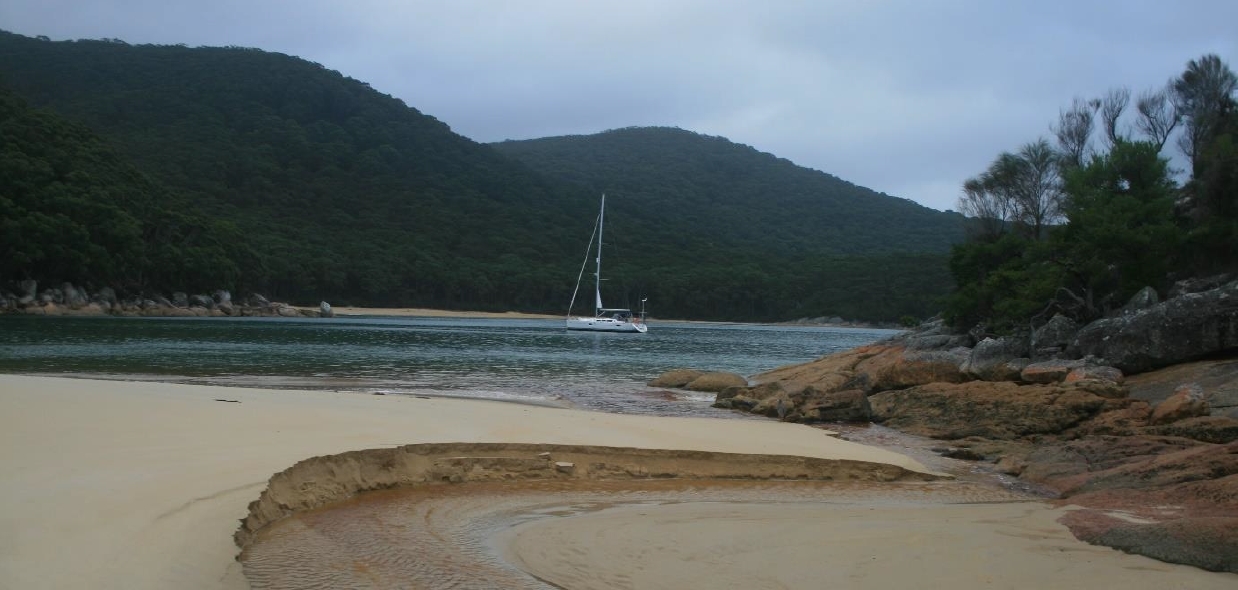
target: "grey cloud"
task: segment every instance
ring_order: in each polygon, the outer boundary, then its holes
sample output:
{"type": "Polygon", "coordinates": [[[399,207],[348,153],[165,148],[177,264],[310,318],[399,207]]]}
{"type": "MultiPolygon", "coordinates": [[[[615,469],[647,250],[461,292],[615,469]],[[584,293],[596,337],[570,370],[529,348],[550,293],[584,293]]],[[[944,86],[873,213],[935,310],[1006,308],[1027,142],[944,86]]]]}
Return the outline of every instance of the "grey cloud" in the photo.
{"type": "Polygon", "coordinates": [[[1238,4],[1229,0],[1184,0],[1171,4],[1147,0],[1118,3],[1045,0],[1040,2],[787,0],[763,4],[740,0],[627,1],[621,2],[528,1],[524,2],[367,0],[348,3],[326,1],[9,0],[0,5],[0,28],[57,39],[115,37],[131,42],[251,46],[300,56],[364,81],[482,142],[596,131],[632,125],[669,125],[726,137],[865,186],[941,209],[952,208],[962,180],[982,170],[998,153],[1048,133],[1048,125],[1073,96],[1095,96],[1118,84],[1138,90],[1161,84],[1179,72],[1187,60],[1212,51],[1233,64],[1238,53],[1238,4]]]}

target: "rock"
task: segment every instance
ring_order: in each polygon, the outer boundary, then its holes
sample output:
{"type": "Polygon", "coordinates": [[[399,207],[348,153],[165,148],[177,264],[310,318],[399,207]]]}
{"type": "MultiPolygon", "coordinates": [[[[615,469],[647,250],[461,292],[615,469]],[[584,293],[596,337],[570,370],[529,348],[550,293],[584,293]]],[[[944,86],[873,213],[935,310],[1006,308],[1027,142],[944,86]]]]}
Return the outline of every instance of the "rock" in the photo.
{"type": "Polygon", "coordinates": [[[216,303],[211,297],[201,294],[196,294],[188,297],[188,304],[192,307],[199,307],[207,309],[212,309],[216,307],[216,303]]]}
{"type": "Polygon", "coordinates": [[[919,351],[892,349],[878,356],[864,360],[856,365],[856,372],[869,374],[865,389],[874,392],[898,389],[933,383],[959,383],[971,380],[971,377],[960,369],[961,365],[969,359],[970,349],[960,347],[947,351],[919,351]]]}
{"type": "Polygon", "coordinates": [[[286,304],[279,303],[273,306],[276,314],[282,317],[298,317],[301,315],[300,310],[286,304]]]}
{"type": "Polygon", "coordinates": [[[716,400],[712,407],[724,409],[731,409],[743,411],[752,411],[761,401],[740,394],[729,398],[716,400]]]}
{"type": "Polygon", "coordinates": [[[66,282],[62,285],[61,290],[63,294],[63,303],[70,309],[80,309],[90,301],[84,291],[78,289],[71,284],[66,282]]]}
{"type": "Polygon", "coordinates": [[[1020,379],[1025,382],[1046,384],[1051,383],[1061,383],[1073,370],[1085,367],[1085,362],[1081,360],[1050,360],[1028,364],[1020,373],[1020,379]]]}
{"type": "Polygon", "coordinates": [[[334,313],[332,308],[330,304],[325,301],[320,301],[319,316],[325,318],[330,318],[334,317],[334,313]]]}
{"type": "Polygon", "coordinates": [[[873,421],[914,434],[933,438],[954,439],[976,436],[1002,440],[1029,435],[1061,432],[1094,416],[1106,406],[1105,399],[1085,391],[1054,385],[1021,385],[1009,382],[972,382],[963,384],[933,383],[902,390],[882,392],[869,397],[873,421]]]}
{"type": "Polygon", "coordinates": [[[872,413],[868,397],[864,391],[856,389],[832,392],[817,391],[811,387],[801,393],[802,397],[796,404],[800,422],[841,422],[854,423],[870,421],[872,413]]]}
{"type": "Polygon", "coordinates": [[[1098,436],[1128,436],[1136,434],[1148,425],[1152,412],[1152,406],[1146,402],[1138,400],[1131,400],[1123,407],[1103,410],[1096,416],[1085,422],[1075,429],[1075,433],[1081,436],[1093,435],[1098,436]]]}
{"type": "Polygon", "coordinates": [[[1027,339],[1018,337],[1003,337],[1001,338],[986,338],[975,345],[968,358],[961,366],[961,370],[978,379],[989,381],[1005,381],[1018,379],[1020,373],[1016,371],[1012,373],[1011,361],[1028,356],[1029,348],[1027,339]]]}
{"type": "MultiPolygon", "coordinates": [[[[1094,436],[1075,440],[1037,445],[1025,458],[1027,465],[1021,476],[1025,481],[1047,487],[1066,497],[1083,491],[1093,477],[1101,477],[1125,466],[1147,464],[1163,457],[1172,457],[1184,451],[1200,448],[1203,443],[1180,438],[1143,436],[1094,436]]],[[[1109,478],[1107,486],[1129,487],[1138,483],[1128,478],[1124,484],[1116,478],[1109,478]]],[[[1090,489],[1102,489],[1106,485],[1096,484],[1090,489]]],[[[1180,465],[1173,470],[1181,469],[1181,462],[1174,461],[1180,465]]],[[[1162,481],[1156,485],[1167,483],[1162,481]]]]}
{"type": "Polygon", "coordinates": [[[1171,396],[1178,387],[1185,383],[1195,383],[1200,385],[1207,394],[1207,399],[1211,414],[1238,418],[1238,358],[1197,361],[1175,365],[1161,369],[1128,377],[1125,381],[1131,392],[1131,397],[1145,400],[1155,405],[1171,396]]]}
{"type": "Polygon", "coordinates": [[[1104,398],[1111,399],[1121,399],[1129,397],[1129,390],[1120,384],[1111,381],[1099,379],[1086,379],[1064,384],[1073,386],[1078,389],[1089,392],[1104,398]]]}
{"type": "Polygon", "coordinates": [[[31,302],[37,297],[38,293],[37,289],[38,285],[37,281],[30,279],[19,281],[19,298],[28,298],[31,302]]]}
{"type": "Polygon", "coordinates": [[[682,388],[695,379],[705,374],[704,371],[692,369],[675,369],[666,372],[651,380],[646,384],[650,387],[682,388]]]}
{"type": "Polygon", "coordinates": [[[1144,434],[1181,437],[1203,442],[1219,444],[1225,444],[1238,440],[1238,419],[1219,416],[1196,416],[1143,429],[1144,434]]]}
{"type": "Polygon", "coordinates": [[[948,350],[960,347],[970,347],[973,343],[972,337],[967,334],[960,333],[949,326],[941,319],[936,319],[922,324],[912,331],[901,334],[893,338],[891,342],[896,342],[908,350],[936,351],[943,350],[948,350]]]}
{"type": "Polygon", "coordinates": [[[189,299],[186,293],[177,291],[179,292],[173,292],[171,301],[173,306],[179,308],[185,308],[189,306],[189,299]]]}
{"type": "Polygon", "coordinates": [[[108,304],[110,306],[114,306],[118,300],[116,293],[111,287],[103,287],[97,292],[93,298],[95,301],[108,304]]]}
{"type": "Polygon", "coordinates": [[[1122,309],[1122,313],[1133,313],[1143,309],[1147,309],[1159,303],[1160,300],[1155,289],[1149,286],[1145,286],[1133,296],[1122,309]]]}
{"type": "Polygon", "coordinates": [[[1063,382],[1068,384],[1085,380],[1097,380],[1108,381],[1117,384],[1121,384],[1124,380],[1124,375],[1119,369],[1112,367],[1096,365],[1085,366],[1072,369],[1065,377],[1063,382]]]}
{"type": "Polygon", "coordinates": [[[1005,455],[998,460],[994,468],[1001,473],[1018,477],[1023,473],[1027,466],[1026,460],[1020,457],[1013,455],[1005,455]]]}
{"type": "Polygon", "coordinates": [[[561,473],[570,474],[574,473],[575,469],[575,465],[571,462],[555,462],[555,470],[561,473]]]}
{"type": "MultiPolygon", "coordinates": [[[[1045,350],[1064,350],[1073,340],[1079,328],[1078,324],[1073,320],[1060,314],[1055,314],[1046,324],[1032,331],[1030,346],[1033,352],[1045,350]]],[[[1034,356],[1034,360],[1046,360],[1046,358],[1034,356]]]]}
{"type": "Polygon", "coordinates": [[[265,308],[270,306],[271,302],[262,295],[257,293],[252,293],[249,297],[247,302],[250,307],[261,308],[265,308]]]}
{"type": "Polygon", "coordinates": [[[794,419],[789,421],[798,421],[798,413],[795,412],[795,404],[785,392],[780,392],[776,394],[759,400],[749,411],[752,413],[782,420],[787,420],[789,415],[794,415],[794,419]]]}
{"type": "Polygon", "coordinates": [[[213,292],[212,297],[218,306],[226,303],[231,304],[232,300],[231,293],[226,290],[217,290],[213,292]]]}
{"type": "Polygon", "coordinates": [[[216,306],[216,310],[228,316],[235,315],[236,311],[233,304],[230,300],[225,300],[221,302],[217,301],[216,306]]]}
{"type": "Polygon", "coordinates": [[[1078,356],[1093,355],[1128,374],[1137,373],[1206,356],[1214,353],[1238,348],[1238,280],[1208,291],[1185,294],[1136,312],[1093,322],[1079,331],[1068,351],[1078,356]]]}
{"type": "Polygon", "coordinates": [[[1161,522],[1132,522],[1114,517],[1107,511],[1092,510],[1068,513],[1061,520],[1079,539],[1092,544],[1111,547],[1124,552],[1150,557],[1161,561],[1192,566],[1215,572],[1238,572],[1238,517],[1220,517],[1208,516],[1179,518],[1161,522]]]}
{"type": "Polygon", "coordinates": [[[1228,274],[1221,274],[1208,277],[1201,277],[1177,281],[1170,289],[1168,295],[1169,299],[1192,293],[1196,293],[1216,289],[1235,279],[1234,275],[1228,274]]]}
{"type": "Polygon", "coordinates": [[[888,344],[874,344],[829,355],[810,362],[786,366],[755,375],[753,381],[759,383],[779,382],[787,385],[789,389],[800,389],[810,386],[826,391],[857,388],[869,391],[871,386],[871,379],[867,373],[856,368],[863,362],[884,355],[901,355],[904,347],[888,344]]]}
{"type": "Polygon", "coordinates": [[[1190,383],[1178,387],[1171,396],[1156,406],[1153,411],[1150,421],[1153,425],[1170,423],[1187,418],[1209,415],[1209,409],[1203,389],[1198,384],[1190,383]]]}
{"type": "Polygon", "coordinates": [[[740,375],[728,372],[709,372],[701,375],[694,379],[685,386],[687,390],[706,392],[721,392],[729,387],[744,386],[748,384],[747,379],[740,375]]]}

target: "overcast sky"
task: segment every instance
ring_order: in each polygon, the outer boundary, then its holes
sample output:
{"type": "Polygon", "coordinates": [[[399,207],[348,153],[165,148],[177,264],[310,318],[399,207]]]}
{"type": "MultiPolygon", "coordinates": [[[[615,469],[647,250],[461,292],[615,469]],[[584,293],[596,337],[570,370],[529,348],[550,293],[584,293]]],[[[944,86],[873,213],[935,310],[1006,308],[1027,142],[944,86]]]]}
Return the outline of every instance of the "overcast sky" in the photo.
{"type": "Polygon", "coordinates": [[[1137,93],[1179,74],[1188,60],[1212,52],[1238,67],[1238,0],[1043,0],[1020,2],[997,0],[628,0],[624,1],[334,0],[3,0],[0,4],[0,29],[54,40],[108,37],[135,43],[248,46],[300,56],[363,82],[449,124],[456,132],[480,142],[597,132],[627,126],[673,126],[730,139],[870,188],[942,210],[953,208],[963,180],[982,171],[997,154],[1049,133],[1049,125],[1074,96],[1095,97],[1114,86],[1127,86],[1137,93]]]}

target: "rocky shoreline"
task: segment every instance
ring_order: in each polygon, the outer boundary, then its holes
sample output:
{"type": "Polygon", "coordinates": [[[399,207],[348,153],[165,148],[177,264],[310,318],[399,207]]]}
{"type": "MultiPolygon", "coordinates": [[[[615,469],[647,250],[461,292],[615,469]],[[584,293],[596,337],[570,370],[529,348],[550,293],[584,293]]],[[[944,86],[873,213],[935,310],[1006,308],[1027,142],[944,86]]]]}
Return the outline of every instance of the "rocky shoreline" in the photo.
{"type": "Polygon", "coordinates": [[[1059,504],[1081,506],[1062,519],[1081,540],[1167,561],[1238,574],[1238,279],[1218,277],[1178,284],[1164,303],[1148,288],[1115,315],[1080,327],[1062,315],[1021,336],[992,337],[955,331],[937,321],[877,343],[750,377],[684,370],[672,371],[650,382],[654,387],[677,387],[717,392],[715,406],[801,423],[875,423],[942,441],[937,451],[952,457],[990,463],[995,470],[1056,493],[1059,504]]]}
{"type": "Polygon", "coordinates": [[[315,309],[299,308],[286,303],[270,301],[261,294],[253,293],[241,298],[234,298],[228,290],[216,290],[210,294],[190,294],[176,291],[169,296],[153,292],[121,297],[111,287],[104,287],[93,291],[67,283],[40,290],[37,281],[25,280],[16,285],[17,290],[0,290],[0,314],[16,314],[54,316],[101,316],[106,315],[130,317],[302,317],[327,318],[335,316],[331,305],[324,301],[315,309]]]}

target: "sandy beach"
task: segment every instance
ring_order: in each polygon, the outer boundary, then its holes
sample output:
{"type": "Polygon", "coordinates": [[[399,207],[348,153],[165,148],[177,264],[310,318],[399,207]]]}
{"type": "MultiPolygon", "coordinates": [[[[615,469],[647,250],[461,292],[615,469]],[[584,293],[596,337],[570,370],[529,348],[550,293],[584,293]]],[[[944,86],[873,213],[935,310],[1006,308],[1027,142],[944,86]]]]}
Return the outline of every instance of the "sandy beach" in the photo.
{"type": "MultiPolygon", "coordinates": [[[[919,472],[927,469],[903,455],[830,438],[823,430],[768,421],[625,416],[493,402],[311,391],[270,390],[0,375],[0,588],[248,588],[232,537],[250,502],[258,498],[271,476],[308,457],[417,443],[448,442],[544,443],[787,455],[891,464],[919,472]]],[[[976,569],[967,547],[987,547],[987,558],[1039,555],[1039,565],[1009,571],[998,585],[984,575],[946,577],[950,588],[1107,587],[1112,579],[1129,588],[1234,587],[1238,577],[1171,565],[1073,541],[1047,504],[1024,503],[961,505],[906,517],[897,512],[864,510],[831,512],[827,506],[803,507],[811,513],[767,511],[739,521],[710,513],[697,504],[669,505],[631,519],[620,511],[531,523],[541,528],[533,538],[520,529],[510,541],[512,557],[545,578],[577,583],[582,571],[596,571],[606,580],[640,569],[644,580],[699,574],[688,586],[668,582],[661,587],[752,587],[741,578],[725,583],[735,568],[680,569],[676,553],[649,556],[610,554],[636,543],[683,547],[683,556],[717,552],[719,548],[686,539],[729,540],[725,549],[744,556],[775,537],[786,547],[811,539],[833,562],[804,548],[772,567],[793,584],[828,563],[904,555],[916,548],[935,564],[926,573],[954,571],[953,566],[976,569]],[[559,559],[569,546],[589,549],[571,560],[559,559]],[[1021,521],[1014,536],[1005,528],[1008,521],[1021,521]],[[625,525],[615,528],[601,518],[620,518],[625,525]]],[[[840,582],[839,587],[878,587],[891,580],[889,571],[876,571],[871,578],[840,582]]],[[[656,587],[639,584],[611,586],[596,581],[567,587],[656,587]]],[[[907,570],[907,585],[923,587],[914,569],[907,570]]],[[[750,561],[742,568],[751,573],[758,566],[750,561]]]]}
{"type": "MultiPolygon", "coordinates": [[[[338,316],[375,316],[400,317],[466,318],[499,319],[563,319],[564,315],[539,314],[516,312],[492,312],[447,310],[424,308],[376,308],[342,306],[331,309],[338,316]]],[[[302,308],[315,311],[319,308],[307,308],[302,308]]]]}

